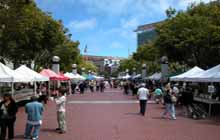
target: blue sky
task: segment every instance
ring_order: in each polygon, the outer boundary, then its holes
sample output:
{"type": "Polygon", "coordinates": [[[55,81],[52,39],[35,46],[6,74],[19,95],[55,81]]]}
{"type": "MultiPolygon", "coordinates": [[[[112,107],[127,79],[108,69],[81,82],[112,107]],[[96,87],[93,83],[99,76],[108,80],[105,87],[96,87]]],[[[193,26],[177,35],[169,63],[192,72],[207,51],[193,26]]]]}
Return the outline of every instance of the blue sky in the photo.
{"type": "MultiPolygon", "coordinates": [[[[136,51],[137,45],[136,33],[132,31],[134,31],[138,25],[160,21],[166,19],[165,10],[170,7],[170,6],[179,10],[185,10],[188,4],[192,2],[197,2],[202,1],[200,0],[35,0],[38,6],[44,11],[52,12],[53,17],[56,19],[61,19],[72,35],[72,40],[76,41],[77,39],[80,43],[79,47],[82,53],[86,45],[88,46],[88,54],[93,55],[112,56],[116,56],[127,57],[129,51],[131,55],[131,53],[136,51]]],[[[206,2],[211,0],[202,0],[206,2]]]]}

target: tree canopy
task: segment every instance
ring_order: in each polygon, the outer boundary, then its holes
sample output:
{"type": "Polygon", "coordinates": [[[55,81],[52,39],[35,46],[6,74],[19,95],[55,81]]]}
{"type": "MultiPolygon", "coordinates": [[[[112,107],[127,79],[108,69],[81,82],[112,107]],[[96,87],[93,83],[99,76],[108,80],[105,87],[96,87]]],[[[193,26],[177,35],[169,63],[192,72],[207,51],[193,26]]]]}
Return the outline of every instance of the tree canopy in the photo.
{"type": "Polygon", "coordinates": [[[191,66],[196,65],[203,67],[209,67],[215,65],[219,63],[220,49],[220,1],[215,1],[207,4],[203,3],[195,4],[191,4],[185,12],[181,11],[175,14],[172,8],[169,13],[168,19],[158,26],[156,30],[158,34],[158,37],[155,43],[156,46],[160,48],[161,54],[168,56],[171,62],[183,62],[191,66]]]}
{"type": "Polygon", "coordinates": [[[63,26],[62,22],[53,19],[50,13],[44,12],[37,7],[34,1],[28,0],[8,0],[6,1],[1,1],[0,4],[0,57],[2,62],[8,60],[14,63],[15,67],[20,64],[25,64],[30,65],[31,61],[35,63],[36,68],[41,66],[45,67],[50,65],[52,56],[55,55],[59,56],[61,59],[61,68],[64,70],[69,70],[72,63],[79,63],[80,59],[79,55],[80,55],[78,47],[79,42],[75,42],[70,40],[70,35],[67,29],[63,26]]]}
{"type": "MultiPolygon", "coordinates": [[[[196,65],[204,68],[211,67],[215,65],[219,64],[220,50],[220,0],[219,0],[208,3],[193,3],[189,5],[186,11],[177,11],[171,7],[166,10],[167,19],[157,24],[156,29],[157,34],[156,39],[143,45],[138,47],[136,52],[133,55],[133,59],[139,63],[146,63],[149,72],[157,72],[160,68],[160,59],[163,55],[168,56],[170,64],[170,71],[174,72],[178,71],[184,67],[184,69],[189,66],[191,67],[196,65]]],[[[130,59],[126,61],[132,61],[130,59]]]]}

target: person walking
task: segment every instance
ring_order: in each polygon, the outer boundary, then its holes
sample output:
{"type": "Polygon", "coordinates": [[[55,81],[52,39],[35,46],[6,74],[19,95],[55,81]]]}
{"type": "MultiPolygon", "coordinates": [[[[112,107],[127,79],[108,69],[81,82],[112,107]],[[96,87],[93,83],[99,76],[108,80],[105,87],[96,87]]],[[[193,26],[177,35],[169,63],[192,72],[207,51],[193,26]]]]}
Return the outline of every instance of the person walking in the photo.
{"type": "Polygon", "coordinates": [[[158,103],[162,102],[162,97],[163,93],[160,87],[158,86],[154,91],[154,99],[157,104],[160,104],[158,103]]]}
{"type": "Polygon", "coordinates": [[[31,98],[31,102],[26,104],[25,107],[25,111],[27,115],[27,121],[25,130],[25,134],[24,138],[27,139],[38,140],[39,138],[39,134],[40,128],[42,124],[42,116],[44,109],[43,104],[39,102],[38,103],[38,98],[36,96],[32,96],[31,98]]]}
{"type": "Polygon", "coordinates": [[[127,80],[124,85],[124,92],[127,96],[129,93],[129,84],[127,80]]]}
{"type": "Polygon", "coordinates": [[[170,113],[171,119],[176,120],[175,107],[175,100],[174,102],[175,95],[174,95],[172,90],[170,84],[168,83],[165,88],[164,94],[164,98],[165,110],[162,115],[162,118],[165,118],[167,113],[170,113]]]}
{"type": "Polygon", "coordinates": [[[99,92],[100,84],[100,82],[98,81],[96,81],[96,92],[99,92]]]}
{"type": "Polygon", "coordinates": [[[65,115],[66,110],[65,105],[66,107],[66,91],[64,89],[61,89],[60,88],[59,93],[58,97],[55,98],[55,102],[57,106],[57,114],[58,128],[55,129],[61,134],[65,133],[67,129],[65,117],[66,113],[65,115]]]}
{"type": "Polygon", "coordinates": [[[16,119],[16,113],[18,112],[18,108],[15,101],[14,100],[11,95],[12,94],[4,94],[3,99],[3,100],[0,104],[0,110],[2,111],[0,111],[1,130],[0,140],[5,140],[6,138],[6,134],[8,128],[8,140],[10,140],[14,139],[14,127],[16,119]]]}
{"type": "Polygon", "coordinates": [[[77,85],[76,82],[72,82],[71,84],[72,94],[75,94],[77,85]]]}
{"type": "Polygon", "coordinates": [[[80,94],[84,94],[85,89],[86,85],[85,82],[80,82],[79,86],[80,94]]]}
{"type": "Polygon", "coordinates": [[[100,92],[104,92],[105,86],[105,85],[104,81],[101,81],[100,84],[100,92]]]}
{"type": "Polygon", "coordinates": [[[137,93],[139,101],[140,107],[140,115],[141,113],[144,117],[145,114],[147,103],[149,92],[149,91],[146,87],[145,89],[145,84],[144,83],[140,85],[142,86],[139,88],[137,93]]]}

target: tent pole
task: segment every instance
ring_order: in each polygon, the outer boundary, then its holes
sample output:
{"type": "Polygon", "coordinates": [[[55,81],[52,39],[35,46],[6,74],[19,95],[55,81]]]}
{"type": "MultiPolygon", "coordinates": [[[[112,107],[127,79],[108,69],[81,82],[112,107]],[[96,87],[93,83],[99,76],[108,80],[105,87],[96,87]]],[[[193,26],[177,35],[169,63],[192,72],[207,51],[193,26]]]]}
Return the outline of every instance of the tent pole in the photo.
{"type": "Polygon", "coordinates": [[[69,87],[69,95],[73,94],[72,93],[71,82],[69,79],[68,85],[69,83],[68,89],[69,87]]]}
{"type": "Polygon", "coordinates": [[[36,81],[34,81],[34,94],[36,97],[36,87],[37,89],[36,85],[36,81]]]}
{"type": "Polygon", "coordinates": [[[50,79],[48,82],[48,93],[50,97],[50,79]]]}
{"type": "Polygon", "coordinates": [[[11,86],[12,96],[14,99],[14,82],[10,83],[13,84],[11,86]]]}

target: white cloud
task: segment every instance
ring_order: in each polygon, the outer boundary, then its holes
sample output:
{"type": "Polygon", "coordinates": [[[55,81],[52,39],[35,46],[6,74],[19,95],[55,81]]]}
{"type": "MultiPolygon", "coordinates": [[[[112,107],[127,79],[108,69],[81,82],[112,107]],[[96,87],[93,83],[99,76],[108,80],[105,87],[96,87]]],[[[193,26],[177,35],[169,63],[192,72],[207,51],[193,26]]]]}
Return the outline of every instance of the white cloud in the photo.
{"type": "Polygon", "coordinates": [[[125,47],[121,44],[122,43],[117,42],[114,42],[110,44],[110,48],[113,49],[120,49],[125,47]]]}
{"type": "Polygon", "coordinates": [[[127,10],[131,5],[129,4],[135,0],[80,0],[81,3],[85,5],[86,5],[90,12],[98,13],[102,13],[106,14],[106,13],[111,15],[120,14],[124,13],[126,9],[127,10]]]}
{"type": "Polygon", "coordinates": [[[68,26],[70,26],[68,27],[74,31],[78,31],[87,30],[93,29],[97,26],[97,22],[96,18],[90,18],[92,19],[82,20],[83,21],[75,20],[70,22],[68,26]]]}
{"type": "Polygon", "coordinates": [[[121,27],[125,29],[133,29],[137,27],[140,23],[138,19],[138,18],[135,17],[127,20],[123,19],[121,21],[121,27]]]}

